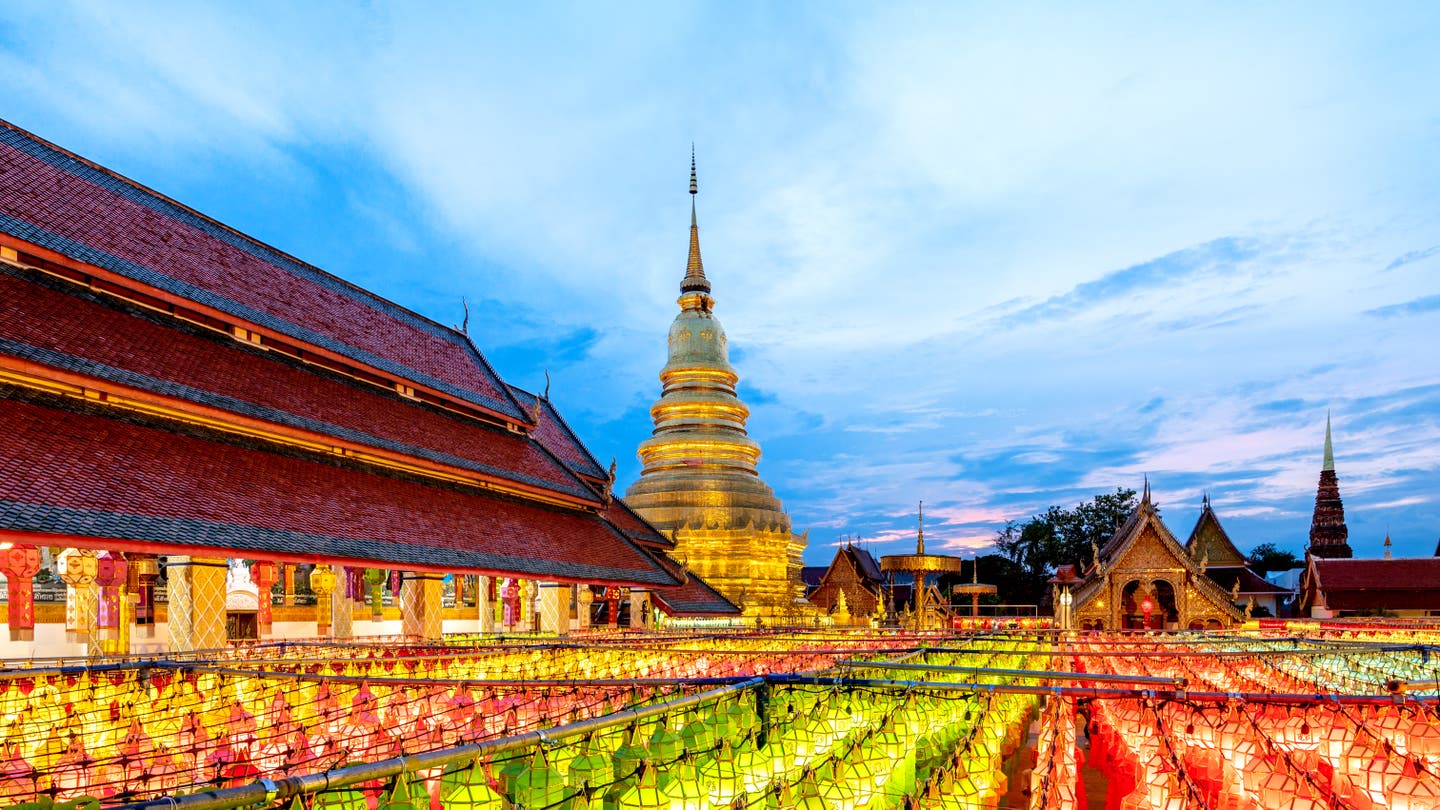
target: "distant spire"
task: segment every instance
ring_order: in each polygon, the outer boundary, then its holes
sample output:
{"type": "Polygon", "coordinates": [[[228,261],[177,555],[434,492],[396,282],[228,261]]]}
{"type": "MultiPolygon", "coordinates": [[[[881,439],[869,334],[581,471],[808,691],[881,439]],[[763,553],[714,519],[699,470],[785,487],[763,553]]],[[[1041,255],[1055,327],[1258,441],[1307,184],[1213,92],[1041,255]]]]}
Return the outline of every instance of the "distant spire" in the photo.
{"type": "Polygon", "coordinates": [[[917,554],[922,556],[925,552],[924,547],[923,524],[923,500],[919,501],[918,520],[917,543],[917,554]]]}
{"type": "Polygon", "coordinates": [[[1388,530],[1384,542],[1384,558],[1387,560],[1392,559],[1392,545],[1390,536],[1388,530]]]}
{"type": "Polygon", "coordinates": [[[1142,506],[1149,505],[1151,497],[1150,487],[1148,479],[1148,473],[1144,477],[1143,491],[1142,496],[1142,506]]]}
{"type": "Polygon", "coordinates": [[[709,293],[711,288],[704,272],[699,243],[695,196],[699,194],[694,149],[692,142],[692,161],[689,190],[692,197],[692,217],[689,253],[686,272],[681,285],[681,293],[699,292],[709,293]]]}
{"type": "Polygon", "coordinates": [[[1335,471],[1334,461],[1331,433],[1331,419],[1330,414],[1327,410],[1327,417],[1322,471],[1335,471]]]}
{"type": "Polygon", "coordinates": [[[1324,459],[1319,479],[1307,554],[1321,558],[1351,558],[1354,554],[1348,543],[1348,532],[1334,464],[1331,434],[1331,418],[1327,411],[1324,459]]]}

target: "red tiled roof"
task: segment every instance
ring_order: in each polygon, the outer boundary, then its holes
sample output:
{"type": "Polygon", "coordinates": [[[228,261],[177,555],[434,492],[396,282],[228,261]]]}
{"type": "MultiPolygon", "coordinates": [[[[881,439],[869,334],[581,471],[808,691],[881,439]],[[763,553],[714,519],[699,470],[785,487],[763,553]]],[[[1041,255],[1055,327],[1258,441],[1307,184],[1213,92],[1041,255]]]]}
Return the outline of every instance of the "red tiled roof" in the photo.
{"type": "Polygon", "coordinates": [[[99,168],[0,120],[0,232],[185,298],[445,392],[517,420],[524,418],[494,371],[463,335],[426,319],[241,234],[111,172],[99,168]]]}
{"type": "Polygon", "coordinates": [[[684,576],[680,564],[661,553],[656,552],[655,556],[667,571],[677,578],[685,578],[684,584],[678,586],[658,587],[652,591],[660,608],[668,615],[677,617],[688,616],[738,616],[743,612],[735,605],[693,573],[684,576]]]}
{"type": "Polygon", "coordinates": [[[1289,589],[1273,584],[1256,574],[1247,567],[1241,566],[1208,566],[1204,574],[1224,591],[1230,593],[1236,581],[1240,583],[1239,594],[1290,593],[1289,589]]]}
{"type": "Polygon", "coordinates": [[[1378,609],[1399,610],[1440,610],[1440,557],[1368,559],[1314,558],[1311,562],[1318,577],[1320,590],[1324,592],[1324,604],[1329,610],[1342,611],[1378,609]]]}
{"type": "Polygon", "coordinates": [[[674,541],[662,534],[639,516],[619,498],[613,498],[600,513],[627,537],[633,541],[647,546],[659,548],[674,548],[674,541]]]}
{"type": "Polygon", "coordinates": [[[676,579],[596,515],[526,503],[296,457],[14,398],[0,401],[0,530],[84,537],[121,547],[133,543],[195,551],[198,547],[258,558],[268,553],[341,561],[348,559],[413,568],[502,572],[570,580],[669,586],[676,579]]]}
{"type": "Polygon", "coordinates": [[[548,450],[560,459],[575,473],[602,482],[609,476],[548,399],[543,398],[512,385],[509,389],[510,393],[526,412],[527,416],[535,416],[534,407],[538,400],[541,406],[532,435],[548,450]]]}
{"type": "Polygon", "coordinates": [[[73,294],[0,270],[0,300],[6,301],[9,314],[0,324],[0,352],[131,386],[307,430],[561,492],[597,503],[598,497],[531,439],[467,418],[443,414],[367,384],[342,382],[272,353],[244,347],[232,339],[169,326],[107,306],[79,292],[73,294]]]}

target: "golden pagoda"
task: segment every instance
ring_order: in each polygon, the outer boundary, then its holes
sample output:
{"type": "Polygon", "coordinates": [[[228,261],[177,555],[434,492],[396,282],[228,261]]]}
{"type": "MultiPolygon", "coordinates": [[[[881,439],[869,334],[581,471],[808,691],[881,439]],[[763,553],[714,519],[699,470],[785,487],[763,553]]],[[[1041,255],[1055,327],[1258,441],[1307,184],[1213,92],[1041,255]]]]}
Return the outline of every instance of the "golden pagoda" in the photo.
{"type": "Polygon", "coordinates": [[[757,473],[760,445],[746,434],[747,406],[736,396],[737,373],[729,363],[726,333],[712,312],[714,301],[701,259],[694,196],[698,191],[693,155],[690,182],[692,216],[688,262],[678,301],[680,309],[668,336],[668,360],[660,374],[662,394],[650,409],[655,431],[637,449],[643,467],[640,478],[627,490],[625,502],[654,526],[677,541],[676,555],[694,572],[743,609],[747,618],[793,619],[803,592],[799,573],[806,536],[794,534],[781,502],[757,473]]]}

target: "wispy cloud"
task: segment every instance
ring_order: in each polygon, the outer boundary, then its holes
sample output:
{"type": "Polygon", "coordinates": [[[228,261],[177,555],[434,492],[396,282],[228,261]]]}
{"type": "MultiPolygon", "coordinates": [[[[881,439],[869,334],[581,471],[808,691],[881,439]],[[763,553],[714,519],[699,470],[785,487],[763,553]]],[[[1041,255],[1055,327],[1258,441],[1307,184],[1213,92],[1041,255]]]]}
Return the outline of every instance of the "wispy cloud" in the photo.
{"type": "Polygon", "coordinates": [[[599,457],[618,456],[622,483],[635,478],[686,251],[688,144],[699,146],[701,243],[764,454],[760,470],[812,538],[814,563],[845,533],[899,549],[913,540],[913,502],[925,499],[937,547],[971,548],[1006,521],[1152,478],[1178,531],[1210,492],[1239,541],[1304,543],[1324,409],[1335,410],[1342,479],[1357,544],[1388,519],[1397,538],[1433,535],[1440,509],[1415,495],[1440,488],[1440,399],[1425,389],[1440,331],[1432,268],[1440,166],[1434,143],[1440,14],[1429,4],[1368,10],[1278,5],[1180,11],[1140,5],[1034,14],[1008,7],[660,4],[613,7],[476,6],[439,13],[418,4],[126,5],[19,1],[0,8],[0,71],[8,118],[445,323],[459,322],[461,295],[472,302],[471,332],[508,379],[538,389],[548,368],[556,400],[599,457]]]}
{"type": "Polygon", "coordinates": [[[1388,318],[1429,313],[1430,312],[1440,311],[1440,294],[1434,294],[1413,299],[1402,303],[1392,304],[1368,310],[1363,314],[1381,318],[1388,318]]]}
{"type": "Polygon", "coordinates": [[[1385,268],[1386,271],[1395,270],[1405,265],[1424,260],[1435,256],[1440,255],[1440,245],[1436,245],[1420,250],[1410,251],[1398,257],[1389,263],[1385,268]]]}

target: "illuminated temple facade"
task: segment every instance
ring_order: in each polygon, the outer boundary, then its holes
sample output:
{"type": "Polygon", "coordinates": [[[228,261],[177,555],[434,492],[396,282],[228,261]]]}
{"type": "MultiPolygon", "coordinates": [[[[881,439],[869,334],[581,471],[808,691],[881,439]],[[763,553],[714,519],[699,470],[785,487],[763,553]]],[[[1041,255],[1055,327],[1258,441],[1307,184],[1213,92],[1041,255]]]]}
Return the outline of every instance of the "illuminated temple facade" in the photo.
{"type": "Polygon", "coordinates": [[[746,434],[749,410],[736,394],[738,375],[729,362],[726,334],[713,313],[714,299],[702,264],[694,202],[697,186],[692,162],[692,218],[687,269],[680,285],[679,312],[668,334],[668,360],[661,372],[662,394],[650,409],[655,431],[637,450],[643,465],[641,476],[627,491],[626,502],[652,525],[677,541],[673,554],[729,600],[742,607],[747,619],[791,618],[803,593],[799,575],[806,536],[792,533],[790,520],[775,492],[758,476],[759,444],[746,434]]]}

